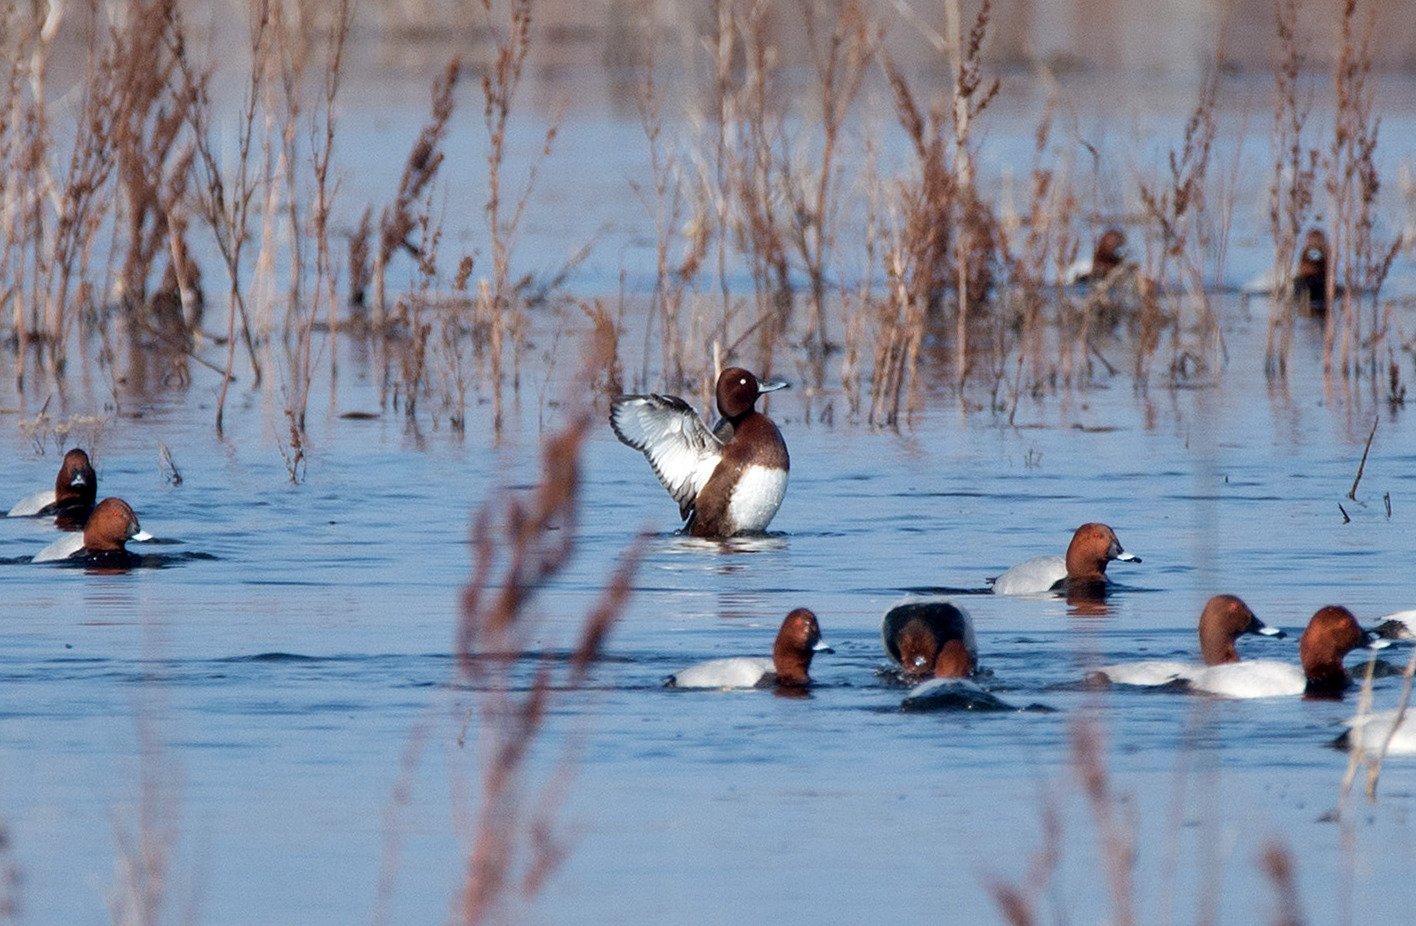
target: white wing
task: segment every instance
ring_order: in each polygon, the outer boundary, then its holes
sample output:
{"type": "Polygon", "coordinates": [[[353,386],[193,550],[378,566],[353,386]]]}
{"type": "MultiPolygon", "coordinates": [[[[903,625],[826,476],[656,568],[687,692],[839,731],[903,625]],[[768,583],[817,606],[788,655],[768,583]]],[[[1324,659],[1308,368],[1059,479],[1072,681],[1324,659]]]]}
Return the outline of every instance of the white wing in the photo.
{"type": "Polygon", "coordinates": [[[26,517],[38,514],[44,507],[55,503],[55,491],[52,487],[32,494],[21,500],[9,510],[7,517],[26,517]]]}
{"type": "Polygon", "coordinates": [[[683,518],[691,511],[695,500],[721,459],[723,444],[686,402],[674,396],[651,395],[623,395],[612,402],[610,417],[611,426],[620,441],[644,453],[659,480],[678,503],[683,518]]]}

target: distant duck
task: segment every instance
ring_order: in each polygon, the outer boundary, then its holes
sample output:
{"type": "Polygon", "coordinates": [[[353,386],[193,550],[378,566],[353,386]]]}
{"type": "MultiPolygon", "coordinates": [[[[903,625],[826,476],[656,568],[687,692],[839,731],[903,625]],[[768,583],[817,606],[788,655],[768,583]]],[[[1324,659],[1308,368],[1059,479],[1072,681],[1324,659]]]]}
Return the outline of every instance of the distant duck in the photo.
{"type": "Polygon", "coordinates": [[[901,665],[904,674],[911,677],[966,678],[974,673],[977,662],[977,649],[972,619],[966,611],[943,598],[927,598],[903,602],[892,607],[883,618],[881,632],[884,649],[890,658],[901,665]]]}
{"type": "MultiPolygon", "coordinates": [[[[1328,279],[1330,271],[1330,250],[1327,237],[1321,229],[1313,228],[1306,233],[1299,257],[1297,269],[1288,282],[1294,298],[1312,312],[1321,313],[1325,311],[1328,279]]],[[[1245,297],[1270,294],[1277,288],[1274,268],[1269,268],[1241,286],[1241,292],[1245,297]]]]}
{"type": "Polygon", "coordinates": [[[1338,738],[1335,745],[1371,756],[1377,755],[1384,746],[1388,755],[1416,755],[1416,704],[1409,707],[1398,723],[1397,710],[1381,711],[1349,718],[1345,723],[1347,729],[1338,738]]]}
{"type": "Polygon", "coordinates": [[[141,529],[137,516],[130,505],[120,498],[111,497],[103,500],[93,509],[81,534],[66,534],[36,555],[32,561],[36,563],[78,559],[89,565],[126,567],[137,557],[125,548],[128,541],[140,542],[152,540],[152,535],[141,529]]]}
{"type": "Polygon", "coordinates": [[[654,394],[619,396],[611,404],[610,423],[619,441],[644,453],[659,480],[678,503],[687,534],[717,540],[737,534],[765,531],[782,503],[787,486],[790,457],[777,425],[754,407],[759,395],[787,387],[787,382],[760,382],[750,371],[735,367],[723,370],[716,383],[716,403],[723,420],[711,431],[690,405],[678,397],[654,394]]]}
{"type": "Polygon", "coordinates": [[[24,498],[8,511],[7,517],[55,516],[56,522],[62,529],[75,530],[82,528],[95,504],[97,485],[96,475],[86,451],[74,447],[64,455],[53,489],[45,489],[24,498]]]}
{"type": "Polygon", "coordinates": [[[1065,555],[1045,555],[1032,558],[1014,566],[990,580],[993,593],[1003,595],[1025,595],[1055,592],[1104,594],[1109,581],[1106,572],[1106,565],[1113,560],[1140,563],[1140,558],[1124,551],[1111,526],[1097,522],[1080,525],[1074,533],[1065,555]]]}
{"type": "Polygon", "coordinates": [[[1084,284],[1098,284],[1109,278],[1115,269],[1125,263],[1127,258],[1126,236],[1117,228],[1108,228],[1098,239],[1091,257],[1079,259],[1067,268],[1064,274],[1064,282],[1069,285],[1084,284]]]}
{"type": "Polygon", "coordinates": [[[1234,643],[1246,633],[1282,638],[1286,635],[1278,628],[1264,625],[1240,597],[1226,594],[1210,597],[1203,609],[1198,623],[1198,634],[1204,666],[1170,660],[1146,660],[1100,667],[1095,674],[1112,683],[1139,686],[1155,686],[1188,680],[1201,672],[1204,667],[1238,663],[1240,659],[1234,643]]]}
{"type": "Polygon", "coordinates": [[[1373,631],[1385,639],[1401,641],[1411,641],[1416,640],[1416,610],[1404,610],[1386,615],[1379,619],[1379,623],[1373,631]]]}
{"type": "Polygon", "coordinates": [[[665,683],[669,687],[699,689],[734,689],[778,686],[790,688],[801,688],[810,684],[809,667],[816,652],[834,652],[822,639],[816,614],[805,608],[796,608],[785,617],[774,642],[772,658],[738,657],[714,659],[694,664],[670,676],[665,683]]]}

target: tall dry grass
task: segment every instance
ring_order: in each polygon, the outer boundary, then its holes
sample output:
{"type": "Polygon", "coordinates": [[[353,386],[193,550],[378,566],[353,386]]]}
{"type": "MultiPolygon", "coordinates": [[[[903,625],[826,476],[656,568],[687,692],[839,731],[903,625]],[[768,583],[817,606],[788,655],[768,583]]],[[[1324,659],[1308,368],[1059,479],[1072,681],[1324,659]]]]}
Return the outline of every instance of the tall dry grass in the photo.
{"type": "MultiPolygon", "coordinates": [[[[629,597],[637,561],[635,548],[626,553],[576,631],[578,638],[567,660],[546,653],[542,641],[549,631],[537,594],[570,563],[576,548],[580,510],[580,454],[593,422],[590,409],[577,402],[565,426],[542,441],[542,472],[537,488],[527,496],[486,503],[472,520],[473,572],[463,591],[455,645],[459,680],[471,689],[474,705],[468,720],[479,771],[478,806],[471,820],[463,882],[451,919],[464,924],[505,921],[514,905],[537,896],[569,851],[557,821],[574,767],[578,740],[573,736],[548,775],[538,776],[532,765],[532,753],[550,726],[553,703],[582,688],[629,597]]],[[[602,327],[588,355],[582,384],[588,384],[610,360],[614,337],[602,327]]]]}

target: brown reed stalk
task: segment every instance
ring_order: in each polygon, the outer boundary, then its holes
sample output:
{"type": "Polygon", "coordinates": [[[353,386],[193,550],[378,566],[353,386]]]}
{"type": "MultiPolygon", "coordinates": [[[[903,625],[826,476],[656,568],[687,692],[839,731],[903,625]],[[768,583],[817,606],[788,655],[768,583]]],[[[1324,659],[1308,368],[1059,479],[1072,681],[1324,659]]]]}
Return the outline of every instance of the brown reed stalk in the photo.
{"type": "Polygon", "coordinates": [[[1324,161],[1328,201],[1334,218],[1326,296],[1327,310],[1324,343],[1325,371],[1339,370],[1347,378],[1365,371],[1371,377],[1378,375],[1378,356],[1386,335],[1379,303],[1380,290],[1403,241],[1399,233],[1389,245],[1381,242],[1376,231],[1376,206],[1381,183],[1376,156],[1381,119],[1374,114],[1375,90],[1372,77],[1376,8],[1370,4],[1361,13],[1359,0],[1344,0],[1340,22],[1340,49],[1334,72],[1335,102],[1334,136],[1324,161]],[[1355,355],[1362,346],[1370,349],[1364,358],[1355,355]],[[1371,314],[1364,326],[1364,301],[1371,314]]]}
{"type": "Polygon", "coordinates": [[[129,311],[142,321],[147,319],[148,286],[155,262],[181,237],[180,230],[170,228],[170,219],[179,213],[194,161],[189,147],[180,143],[194,100],[183,91],[176,57],[171,50],[186,41],[176,0],[138,0],[127,7],[124,20],[113,30],[118,98],[113,129],[117,184],[124,217],[123,257],[117,285],[120,296],[129,311]]]}
{"type": "Polygon", "coordinates": [[[1301,926],[1306,921],[1302,914],[1295,861],[1289,849],[1280,842],[1272,841],[1265,846],[1260,859],[1260,866],[1273,885],[1278,905],[1278,910],[1273,921],[1274,926],[1301,926]]]}
{"type": "Polygon", "coordinates": [[[1106,760],[1101,728],[1096,720],[1089,718],[1074,722],[1071,727],[1073,762],[1096,824],[1100,858],[1107,880],[1112,902],[1112,922],[1120,926],[1132,926],[1136,921],[1133,875],[1136,856],[1135,838],[1136,822],[1123,813],[1124,804],[1114,792],[1106,760]]]}
{"type": "MultiPolygon", "coordinates": [[[[867,70],[883,38],[883,28],[868,18],[862,0],[836,0],[829,6],[831,29],[825,33],[819,4],[802,0],[801,13],[815,77],[820,125],[819,162],[801,176],[789,169],[785,172],[789,197],[789,237],[807,281],[808,309],[806,344],[809,355],[818,360],[824,358],[827,348],[825,307],[828,265],[835,247],[839,220],[837,151],[845,121],[862,85],[867,70]]],[[[816,387],[822,386],[818,374],[816,387]]]]}
{"type": "Polygon", "coordinates": [[[1296,306],[1293,289],[1287,282],[1291,277],[1300,235],[1310,218],[1319,156],[1316,150],[1305,146],[1305,131],[1312,104],[1300,94],[1299,80],[1305,66],[1305,57],[1298,36],[1298,0],[1275,0],[1275,19],[1280,51],[1279,62],[1275,69],[1274,123],[1272,132],[1273,174],[1270,186],[1269,222],[1274,244],[1273,285],[1266,343],[1265,371],[1269,377],[1285,377],[1292,343],[1296,306]]]}
{"type": "MultiPolygon", "coordinates": [[[[1218,91],[1218,75],[1211,71],[1202,84],[1199,99],[1185,125],[1180,148],[1169,151],[1164,182],[1140,182],[1139,195],[1152,232],[1159,238],[1155,250],[1159,258],[1148,272],[1153,279],[1152,296],[1158,299],[1173,266],[1181,277],[1187,301],[1195,307],[1194,328],[1200,333],[1197,346],[1186,345],[1183,303],[1171,298],[1170,329],[1172,349],[1170,372],[1172,383],[1216,368],[1219,355],[1211,356],[1203,345],[1214,342],[1218,335],[1218,320],[1212,308],[1205,282],[1205,235],[1207,208],[1207,181],[1212,145],[1217,131],[1214,115],[1218,91]]],[[[1147,368],[1137,364],[1137,380],[1143,387],[1148,376],[1147,368]]]]}
{"type": "Polygon", "coordinates": [[[988,887],[1008,926],[1035,926],[1042,921],[1038,908],[1040,900],[1048,883],[1062,860],[1063,830],[1060,815],[1051,801],[1043,803],[1041,810],[1043,833],[1042,845],[1029,858],[1027,874],[1019,881],[1010,883],[999,878],[991,881],[988,887]]]}
{"type": "Polygon", "coordinates": [[[660,328],[660,379],[664,388],[673,391],[686,384],[685,345],[681,314],[685,291],[698,276],[712,239],[710,210],[701,197],[694,197],[695,213],[683,236],[682,253],[676,262],[671,257],[687,205],[686,182],[676,152],[665,142],[662,104],[655,76],[655,48],[652,39],[647,44],[636,100],[641,124],[648,143],[652,201],[638,184],[632,183],[651,213],[655,228],[655,281],[646,330],[640,381],[636,388],[648,389],[649,341],[656,318],[660,328]]]}
{"type": "MultiPolygon", "coordinates": [[[[334,13],[334,24],[328,35],[322,78],[322,106],[310,124],[310,166],[315,197],[308,217],[315,248],[314,315],[321,301],[325,304],[328,329],[332,340],[337,340],[339,331],[338,279],[331,255],[329,221],[335,192],[330,175],[336,136],[336,106],[342,81],[345,50],[353,20],[352,0],[337,0],[334,13]]],[[[337,350],[330,350],[331,390],[337,387],[337,350]]],[[[312,370],[308,350],[304,356],[307,393],[312,370]]],[[[366,210],[363,221],[368,222],[372,210],[366,210]]],[[[301,408],[302,430],[304,412],[301,408]]]]}
{"type": "Polygon", "coordinates": [[[224,172],[215,149],[215,132],[212,126],[212,107],[208,90],[211,71],[198,72],[181,48],[175,50],[182,80],[182,93],[192,101],[187,113],[195,146],[200,184],[198,199],[203,217],[211,229],[227,275],[227,354],[215,421],[218,433],[222,433],[225,403],[234,368],[238,318],[253,377],[253,385],[259,387],[262,375],[242,284],[243,253],[250,236],[251,211],[260,185],[253,169],[255,120],[265,84],[270,53],[269,0],[255,0],[250,20],[251,67],[237,124],[237,159],[229,175],[224,172]]]}
{"type": "Polygon", "coordinates": [[[510,347],[512,389],[519,392],[521,351],[525,336],[524,306],[510,285],[511,254],[540,169],[551,152],[559,127],[559,117],[552,119],[545,132],[538,156],[533,160],[519,189],[503,190],[507,132],[531,46],[534,5],[532,0],[511,0],[504,14],[489,0],[482,0],[482,12],[488,31],[495,39],[492,62],[482,74],[483,122],[487,137],[487,195],[485,213],[492,254],[492,276],[479,290],[477,325],[490,332],[489,373],[493,395],[493,431],[500,436],[504,414],[505,361],[510,347]]]}
{"type": "Polygon", "coordinates": [[[989,104],[1000,87],[996,78],[985,88],[982,77],[982,50],[991,14],[991,0],[982,0],[974,24],[965,37],[960,0],[945,0],[945,15],[954,68],[952,93],[953,139],[953,164],[957,187],[963,194],[964,210],[954,268],[957,291],[955,349],[956,379],[961,390],[967,377],[969,364],[968,324],[971,299],[984,300],[991,280],[979,274],[992,259],[997,222],[983,204],[978,193],[970,141],[973,122],[989,104]]]}
{"type": "Polygon", "coordinates": [[[951,0],[945,12],[955,26],[953,40],[937,44],[941,53],[952,56],[954,69],[949,110],[920,108],[906,78],[887,53],[882,59],[898,119],[915,156],[917,174],[912,183],[900,183],[901,210],[905,220],[903,242],[909,258],[899,264],[908,271],[906,283],[913,299],[930,308],[939,306],[946,291],[955,293],[954,353],[956,382],[961,387],[969,371],[969,320],[971,303],[983,304],[993,283],[993,268],[1001,232],[992,205],[983,199],[976,184],[971,137],[974,122],[995,98],[1000,85],[996,79],[985,84],[982,77],[982,50],[992,6],[985,1],[966,36],[956,0],[951,0]]]}
{"type": "MultiPolygon", "coordinates": [[[[393,201],[381,211],[378,246],[374,254],[371,274],[374,287],[375,331],[382,329],[386,313],[386,275],[389,262],[399,250],[407,250],[416,258],[420,255],[408,239],[421,220],[417,211],[446,157],[442,148],[455,107],[454,91],[461,72],[460,58],[453,56],[432,86],[430,118],[421,130],[409,154],[393,201]]],[[[351,252],[351,266],[363,268],[364,262],[351,252]]],[[[355,239],[362,249],[365,237],[361,232],[355,239]]],[[[359,297],[355,294],[354,300],[358,305],[359,297]]]]}
{"type": "MultiPolygon", "coordinates": [[[[575,412],[562,430],[542,441],[542,479],[530,497],[487,503],[474,517],[472,533],[473,573],[463,592],[455,646],[459,678],[474,687],[481,785],[462,889],[452,915],[455,922],[470,924],[504,920],[514,892],[533,898],[565,855],[555,832],[555,814],[562,803],[575,751],[563,751],[559,769],[538,789],[529,766],[529,753],[546,731],[551,703],[559,690],[583,685],[630,593],[637,556],[633,550],[622,559],[603,594],[587,615],[567,666],[547,655],[535,660],[529,685],[518,682],[515,668],[546,629],[536,609],[536,595],[566,567],[575,550],[579,517],[579,461],[592,419],[588,408],[575,412]]],[[[596,369],[609,346],[602,341],[591,353],[587,370],[596,369]]]]}

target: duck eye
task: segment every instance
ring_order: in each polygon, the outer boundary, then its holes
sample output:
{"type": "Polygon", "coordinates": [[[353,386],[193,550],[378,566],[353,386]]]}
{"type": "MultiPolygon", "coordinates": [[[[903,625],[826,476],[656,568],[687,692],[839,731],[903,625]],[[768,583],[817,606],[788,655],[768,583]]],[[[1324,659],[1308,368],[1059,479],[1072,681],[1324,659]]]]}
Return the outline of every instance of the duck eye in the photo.
{"type": "Polygon", "coordinates": [[[748,384],[747,383],[746,379],[740,379],[740,384],[744,385],[748,384]]]}

